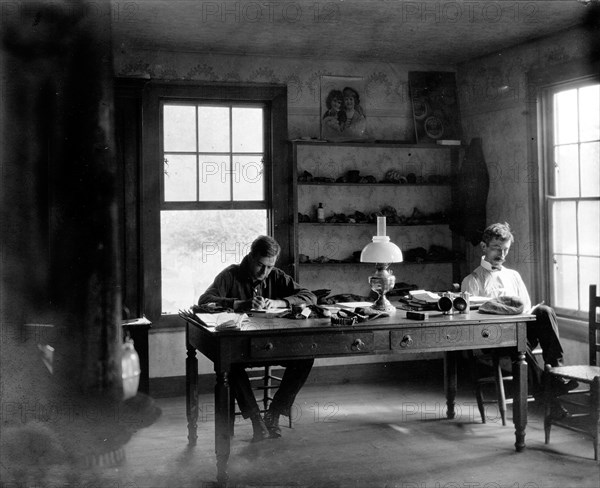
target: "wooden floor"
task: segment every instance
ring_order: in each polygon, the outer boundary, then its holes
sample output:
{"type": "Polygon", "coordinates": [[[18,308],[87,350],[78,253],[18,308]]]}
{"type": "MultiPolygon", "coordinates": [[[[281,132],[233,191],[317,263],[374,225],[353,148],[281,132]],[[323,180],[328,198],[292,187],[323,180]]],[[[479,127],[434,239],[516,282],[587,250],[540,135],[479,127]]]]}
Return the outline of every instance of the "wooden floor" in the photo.
{"type": "MultiPolygon", "coordinates": [[[[594,460],[592,440],[563,429],[553,428],[551,445],[544,445],[542,416],[535,408],[531,408],[527,434],[527,450],[521,454],[514,451],[514,429],[511,423],[503,428],[493,405],[488,408],[488,423],[482,424],[471,392],[458,396],[456,420],[446,420],[442,384],[405,383],[403,384],[358,384],[305,387],[297,399],[292,429],[284,428],[282,438],[251,445],[251,425],[241,419],[237,422],[229,468],[231,486],[248,487],[294,487],[298,486],[436,488],[450,487],[491,488],[505,487],[518,488],[599,488],[600,472],[594,460]]],[[[184,398],[161,399],[157,402],[164,412],[153,426],[139,431],[127,445],[127,463],[119,469],[121,484],[132,483],[130,487],[210,487],[216,476],[214,449],[213,404],[211,395],[202,395],[198,445],[191,449],[187,447],[184,398]]]]}
{"type": "MultiPolygon", "coordinates": [[[[560,428],[553,428],[551,444],[545,445],[541,413],[530,407],[526,452],[516,453],[514,449],[514,429],[511,423],[503,428],[493,405],[488,408],[488,423],[482,424],[471,391],[464,387],[457,400],[457,418],[450,420],[445,419],[445,402],[442,384],[436,379],[432,381],[415,381],[317,386],[307,384],[298,397],[294,411],[293,429],[283,428],[283,438],[253,444],[249,442],[252,434],[250,422],[237,420],[229,466],[230,486],[235,487],[472,488],[599,488],[600,471],[593,458],[593,447],[590,439],[560,428]]],[[[35,484],[24,482],[13,487],[162,488],[207,488],[215,485],[216,469],[214,450],[214,412],[212,394],[200,395],[201,411],[198,428],[198,445],[188,448],[184,397],[156,399],[163,413],[151,426],[138,430],[125,446],[125,461],[115,466],[108,465],[69,473],[51,472],[35,484]]],[[[1,486],[12,487],[9,479],[4,479],[1,486]]]]}

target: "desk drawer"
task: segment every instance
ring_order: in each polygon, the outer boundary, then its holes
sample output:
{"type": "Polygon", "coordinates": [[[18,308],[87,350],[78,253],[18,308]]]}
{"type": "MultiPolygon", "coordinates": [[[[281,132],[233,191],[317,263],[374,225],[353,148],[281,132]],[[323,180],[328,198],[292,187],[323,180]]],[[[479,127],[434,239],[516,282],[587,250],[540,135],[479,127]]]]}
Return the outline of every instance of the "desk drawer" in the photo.
{"type": "Polygon", "coordinates": [[[357,332],[353,333],[308,335],[270,336],[253,337],[250,341],[250,352],[251,358],[258,359],[287,357],[320,356],[369,353],[374,350],[374,336],[372,332],[357,332]]]}
{"type": "Polygon", "coordinates": [[[413,349],[428,350],[455,348],[462,348],[467,349],[473,347],[500,347],[515,346],[517,342],[517,325],[513,322],[503,324],[484,324],[462,325],[457,326],[451,325],[440,327],[425,327],[406,329],[391,332],[390,345],[392,350],[409,350],[413,349]]]}

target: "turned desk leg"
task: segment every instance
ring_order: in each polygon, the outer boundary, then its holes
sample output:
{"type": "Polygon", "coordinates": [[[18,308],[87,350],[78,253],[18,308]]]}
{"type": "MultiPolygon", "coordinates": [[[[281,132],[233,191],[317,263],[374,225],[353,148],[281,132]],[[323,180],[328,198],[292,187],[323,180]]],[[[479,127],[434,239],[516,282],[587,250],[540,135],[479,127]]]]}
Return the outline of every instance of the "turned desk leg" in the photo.
{"type": "Polygon", "coordinates": [[[191,445],[196,445],[197,439],[198,400],[198,363],[196,355],[196,349],[188,345],[187,347],[186,368],[186,411],[188,426],[188,443],[191,445]]]}
{"type": "Polygon", "coordinates": [[[230,415],[230,392],[228,372],[217,372],[217,381],[215,387],[215,445],[217,461],[217,481],[220,483],[226,483],[228,479],[227,466],[230,454],[230,440],[231,436],[230,415]]]}
{"type": "Polygon", "coordinates": [[[516,359],[513,363],[512,367],[514,391],[513,408],[513,420],[515,427],[515,435],[516,439],[515,446],[517,452],[522,452],[525,448],[525,430],[527,423],[527,414],[528,380],[526,356],[525,351],[519,351],[516,359]]]}
{"type": "Polygon", "coordinates": [[[453,352],[446,352],[444,356],[444,378],[447,406],[447,419],[455,419],[455,401],[457,389],[457,362],[456,353],[452,351],[453,352]]]}

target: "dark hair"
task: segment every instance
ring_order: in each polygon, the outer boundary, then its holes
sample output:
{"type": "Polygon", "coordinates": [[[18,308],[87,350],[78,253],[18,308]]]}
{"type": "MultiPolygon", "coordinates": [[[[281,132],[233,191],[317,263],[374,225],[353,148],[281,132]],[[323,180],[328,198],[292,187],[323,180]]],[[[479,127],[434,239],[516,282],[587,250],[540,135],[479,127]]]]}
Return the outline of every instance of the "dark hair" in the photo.
{"type": "Polygon", "coordinates": [[[483,233],[481,240],[483,242],[487,245],[494,239],[497,239],[503,241],[510,241],[511,243],[514,241],[514,237],[511,231],[509,223],[496,223],[491,225],[487,227],[483,233]]]}
{"type": "Polygon", "coordinates": [[[331,90],[327,96],[326,101],[326,107],[331,110],[331,105],[333,100],[337,98],[341,101],[343,101],[343,95],[342,91],[333,89],[334,90],[331,90]]]}
{"type": "Polygon", "coordinates": [[[281,249],[279,245],[276,240],[269,236],[261,235],[252,242],[250,252],[252,256],[257,257],[277,257],[279,254],[281,249]]]}

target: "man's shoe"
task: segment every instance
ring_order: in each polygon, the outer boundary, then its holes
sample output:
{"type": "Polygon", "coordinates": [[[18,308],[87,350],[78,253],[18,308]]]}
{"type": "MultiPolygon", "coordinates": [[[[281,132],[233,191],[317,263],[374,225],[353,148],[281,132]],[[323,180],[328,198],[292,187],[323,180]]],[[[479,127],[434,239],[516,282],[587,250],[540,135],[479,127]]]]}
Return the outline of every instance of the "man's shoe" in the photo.
{"type": "Polygon", "coordinates": [[[253,428],[253,434],[252,443],[259,442],[266,439],[270,437],[269,431],[265,423],[259,413],[255,416],[251,417],[252,424],[253,428]]]}
{"type": "Polygon", "coordinates": [[[270,436],[272,438],[278,438],[282,436],[281,430],[279,426],[279,420],[280,414],[273,411],[273,410],[269,409],[264,416],[264,420],[270,436]]]}

